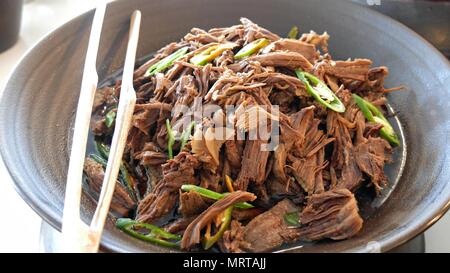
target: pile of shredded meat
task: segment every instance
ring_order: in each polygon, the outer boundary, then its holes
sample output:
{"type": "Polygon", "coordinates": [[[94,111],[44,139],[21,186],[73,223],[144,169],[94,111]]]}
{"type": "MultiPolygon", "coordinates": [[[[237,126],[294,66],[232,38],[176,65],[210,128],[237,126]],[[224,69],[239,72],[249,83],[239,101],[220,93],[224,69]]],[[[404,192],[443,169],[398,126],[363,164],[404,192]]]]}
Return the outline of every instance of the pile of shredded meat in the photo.
{"type": "MultiPolygon", "coordinates": [[[[123,166],[129,186],[118,180],[111,209],[114,216],[133,218],[137,221],[152,224],[183,237],[179,244],[182,250],[198,249],[207,229],[213,229],[227,208],[247,201],[253,208],[233,208],[231,223],[217,242],[217,248],[224,252],[262,252],[274,250],[286,243],[305,241],[342,240],[357,235],[363,224],[355,193],[361,187],[372,187],[374,197],[389,183],[383,167],[391,161],[392,148],[388,141],[380,136],[382,125],[368,121],[353,99],[351,94],[357,94],[384,111],[386,102],[384,80],[388,73],[387,67],[373,67],[369,59],[333,60],[328,50],[328,35],[312,32],[301,35],[298,39],[283,38],[259,26],[243,17],[240,25],[204,30],[194,27],[181,41],[168,44],[135,70],[134,79],[137,101],[123,159],[123,166]],[[279,143],[274,151],[261,149],[268,139],[249,139],[247,124],[235,116],[234,126],[243,129],[243,139],[233,135],[224,140],[213,140],[204,136],[218,129],[213,124],[215,120],[224,118],[225,107],[230,106],[279,106],[279,143]],[[202,117],[201,124],[196,124],[186,145],[182,148],[179,140],[173,146],[174,159],[169,159],[167,119],[178,137],[183,133],[176,126],[183,121],[184,115],[173,110],[185,106],[192,109],[198,101],[205,105],[211,103],[219,105],[224,112],[216,111],[212,117],[202,117]],[[347,108],[343,113],[332,111],[316,101],[307,91],[305,83],[295,75],[296,68],[314,75],[326,84],[347,108]],[[234,48],[225,50],[206,64],[198,65],[189,62],[190,58],[217,44],[234,43],[234,48]],[[161,72],[148,76],[144,74],[150,67],[181,48],[187,48],[187,53],[161,72]],[[235,59],[235,54],[246,45],[263,37],[271,43],[246,58],[235,59]],[[222,199],[214,200],[194,191],[182,191],[182,185],[194,185],[219,193],[226,193],[222,199]],[[294,225],[285,219],[287,215],[297,221],[294,225]],[[231,186],[226,184],[227,175],[232,180],[231,186]]],[[[97,141],[109,144],[115,125],[110,123],[108,113],[117,106],[121,84],[118,80],[115,84],[97,89],[91,127],[97,141]]],[[[98,194],[104,175],[104,165],[90,158],[85,161],[85,172],[90,191],[98,194]]]]}

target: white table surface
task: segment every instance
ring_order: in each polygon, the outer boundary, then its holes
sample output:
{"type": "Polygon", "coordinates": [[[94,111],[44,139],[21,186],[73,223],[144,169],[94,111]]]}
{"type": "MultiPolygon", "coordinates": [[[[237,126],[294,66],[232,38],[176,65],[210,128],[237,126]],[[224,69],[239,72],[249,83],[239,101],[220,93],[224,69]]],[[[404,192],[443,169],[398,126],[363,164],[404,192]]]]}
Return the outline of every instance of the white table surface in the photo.
{"type": "MultiPolygon", "coordinates": [[[[20,41],[13,47],[7,51],[0,54],[0,86],[2,91],[4,85],[11,70],[25,52],[30,47],[48,32],[65,22],[86,11],[94,7],[99,0],[33,0],[26,3],[24,10],[20,41]]],[[[3,213],[2,218],[7,219],[10,223],[14,223],[14,228],[10,225],[0,225],[0,252],[37,252],[42,251],[39,242],[41,222],[40,218],[21,198],[14,189],[12,180],[4,166],[3,162],[0,158],[0,194],[1,192],[0,205],[3,213]]],[[[443,219],[426,232],[426,244],[427,252],[450,252],[450,214],[447,214],[443,219]]]]}

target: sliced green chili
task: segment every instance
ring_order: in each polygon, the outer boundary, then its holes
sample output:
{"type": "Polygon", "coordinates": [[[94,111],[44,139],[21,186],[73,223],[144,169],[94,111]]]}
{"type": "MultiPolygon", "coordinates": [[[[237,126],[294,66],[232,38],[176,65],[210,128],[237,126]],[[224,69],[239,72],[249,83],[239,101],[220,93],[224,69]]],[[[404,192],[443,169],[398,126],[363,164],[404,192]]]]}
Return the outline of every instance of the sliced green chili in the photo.
{"type": "Polygon", "coordinates": [[[224,211],[224,214],[221,220],[221,224],[219,229],[215,235],[208,238],[205,237],[202,242],[203,246],[204,249],[207,250],[213,246],[223,235],[225,231],[229,228],[230,224],[231,224],[233,207],[231,206],[224,211]]]}
{"type": "Polygon", "coordinates": [[[173,146],[175,142],[175,139],[173,131],[171,127],[170,122],[167,118],[166,121],[166,125],[168,137],[168,149],[169,159],[173,159],[173,146]]]}
{"type": "Polygon", "coordinates": [[[383,125],[383,128],[380,129],[380,135],[389,142],[393,145],[398,146],[400,143],[399,139],[395,131],[389,122],[378,108],[367,100],[365,100],[356,94],[352,94],[352,96],[358,106],[361,110],[365,117],[369,122],[377,123],[383,125]]]}
{"type": "Polygon", "coordinates": [[[226,50],[232,49],[237,46],[236,44],[232,43],[225,43],[227,44],[222,44],[209,47],[209,48],[202,52],[194,56],[190,59],[191,64],[202,66],[212,61],[217,57],[223,52],[226,50]]]}
{"type": "Polygon", "coordinates": [[[116,110],[118,109],[114,108],[107,112],[107,114],[105,116],[105,124],[109,129],[112,126],[115,120],[116,116],[116,110]]]}
{"type": "Polygon", "coordinates": [[[96,154],[90,154],[89,157],[93,159],[95,161],[100,164],[101,164],[105,169],[107,165],[107,161],[102,157],[96,154]]]}
{"type": "MultiPolygon", "coordinates": [[[[186,185],[182,185],[181,189],[184,191],[191,192],[191,191],[196,192],[202,196],[215,200],[218,200],[223,198],[227,195],[226,194],[218,193],[198,186],[187,184],[186,185]]],[[[238,208],[245,209],[253,208],[254,206],[246,202],[242,202],[234,205],[234,207],[238,208]]]]}
{"type": "Polygon", "coordinates": [[[181,142],[180,151],[183,150],[184,147],[189,140],[192,131],[195,125],[195,121],[192,121],[188,126],[183,132],[181,136],[181,142]]]}
{"type": "Polygon", "coordinates": [[[179,246],[179,241],[183,238],[179,235],[170,233],[156,226],[149,224],[139,222],[131,219],[125,218],[119,218],[116,222],[116,226],[117,228],[134,237],[141,240],[151,242],[162,246],[178,248],[179,246]],[[150,232],[146,234],[139,232],[143,229],[147,230],[150,232]]]}
{"type": "MultiPolygon", "coordinates": [[[[134,190],[132,186],[130,175],[127,168],[126,168],[125,164],[122,159],[120,166],[120,174],[119,181],[123,184],[121,185],[125,186],[131,198],[135,201],[137,201],[136,195],[134,190]]],[[[105,161],[104,167],[106,168],[107,162],[109,155],[110,151],[110,147],[100,142],[96,142],[96,148],[100,155],[105,161]]],[[[96,158],[98,159],[98,155],[95,159],[93,156],[93,159],[97,161],[96,158]]]]}
{"type": "Polygon", "coordinates": [[[234,59],[241,59],[245,57],[247,57],[255,53],[259,50],[265,47],[270,44],[270,41],[268,39],[262,38],[257,40],[256,40],[246,45],[240,50],[238,51],[234,57],[236,58],[234,59]]]}
{"type": "Polygon", "coordinates": [[[307,92],[312,96],[320,103],[330,109],[336,112],[342,113],[346,110],[344,105],[335,94],[332,90],[330,90],[326,84],[313,75],[309,73],[298,70],[295,71],[298,78],[303,81],[306,86],[307,92]]]}
{"type": "Polygon", "coordinates": [[[166,69],[171,66],[176,61],[182,57],[187,53],[188,49],[188,47],[184,47],[179,49],[170,55],[164,58],[149,68],[148,69],[144,75],[146,77],[151,76],[166,69]]]}
{"type": "Polygon", "coordinates": [[[110,148],[106,145],[103,143],[97,141],[96,144],[96,148],[100,155],[102,157],[107,160],[109,156],[110,148]]]}
{"type": "Polygon", "coordinates": [[[290,30],[287,35],[288,38],[293,39],[297,39],[298,33],[298,28],[297,26],[293,26],[290,30]]]}
{"type": "Polygon", "coordinates": [[[185,184],[187,185],[182,185],[181,189],[184,191],[190,192],[193,191],[198,193],[203,196],[214,200],[218,200],[223,198],[224,196],[223,194],[203,188],[204,187],[194,186],[196,185],[185,184]]]}
{"type": "Polygon", "coordinates": [[[290,212],[292,213],[288,213],[284,214],[284,219],[287,225],[292,226],[296,226],[296,227],[300,226],[300,224],[298,212],[290,212]]]}
{"type": "Polygon", "coordinates": [[[122,161],[120,167],[121,176],[123,179],[124,185],[127,189],[131,197],[134,201],[137,201],[137,198],[134,190],[132,184],[131,179],[132,179],[129,173],[128,169],[125,165],[125,162],[122,161]]]}
{"type": "MultiPolygon", "coordinates": [[[[173,159],[174,156],[173,147],[176,141],[174,132],[170,124],[170,122],[167,118],[166,123],[166,124],[168,139],[168,143],[167,147],[169,156],[169,159],[173,159]]],[[[195,126],[195,122],[193,120],[183,132],[181,135],[180,140],[181,141],[180,146],[180,152],[184,147],[189,140],[192,130],[195,126]]]]}

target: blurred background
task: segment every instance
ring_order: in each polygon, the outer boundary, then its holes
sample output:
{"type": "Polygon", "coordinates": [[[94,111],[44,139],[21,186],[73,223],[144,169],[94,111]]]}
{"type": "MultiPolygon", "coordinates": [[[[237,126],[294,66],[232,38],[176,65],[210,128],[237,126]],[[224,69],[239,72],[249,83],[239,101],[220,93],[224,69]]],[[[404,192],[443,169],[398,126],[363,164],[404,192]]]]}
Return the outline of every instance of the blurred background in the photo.
{"type": "MultiPolygon", "coordinates": [[[[78,15],[93,8],[100,0],[0,0],[0,95],[9,74],[25,52],[49,32],[78,15]]],[[[13,230],[10,225],[0,225],[0,252],[43,252],[52,250],[52,245],[58,237],[58,233],[41,221],[40,217],[24,202],[14,189],[13,183],[1,159],[0,160],[0,192],[2,196],[0,203],[2,210],[2,218],[14,224],[13,230]]],[[[414,30],[430,42],[448,58],[450,57],[450,1],[440,0],[339,0],[341,1],[353,1],[383,13],[400,21],[414,30]]],[[[425,237],[421,236],[405,247],[401,251],[420,252],[450,252],[450,241],[449,237],[450,225],[450,212],[425,233],[425,237]]]]}

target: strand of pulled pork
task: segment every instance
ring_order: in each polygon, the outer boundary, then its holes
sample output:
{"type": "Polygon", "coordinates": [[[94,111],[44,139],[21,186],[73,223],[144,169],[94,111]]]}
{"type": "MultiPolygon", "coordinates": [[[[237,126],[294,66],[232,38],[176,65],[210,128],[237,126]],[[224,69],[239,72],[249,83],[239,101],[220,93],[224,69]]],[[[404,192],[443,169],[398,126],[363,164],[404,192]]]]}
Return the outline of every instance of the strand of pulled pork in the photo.
{"type": "Polygon", "coordinates": [[[250,202],[255,200],[256,196],[252,193],[239,191],[236,191],[229,194],[224,198],[219,200],[212,205],[202,213],[193,221],[189,225],[184,232],[181,244],[181,249],[189,249],[201,242],[200,241],[201,235],[200,233],[203,228],[227,208],[241,202],[250,202]]]}

